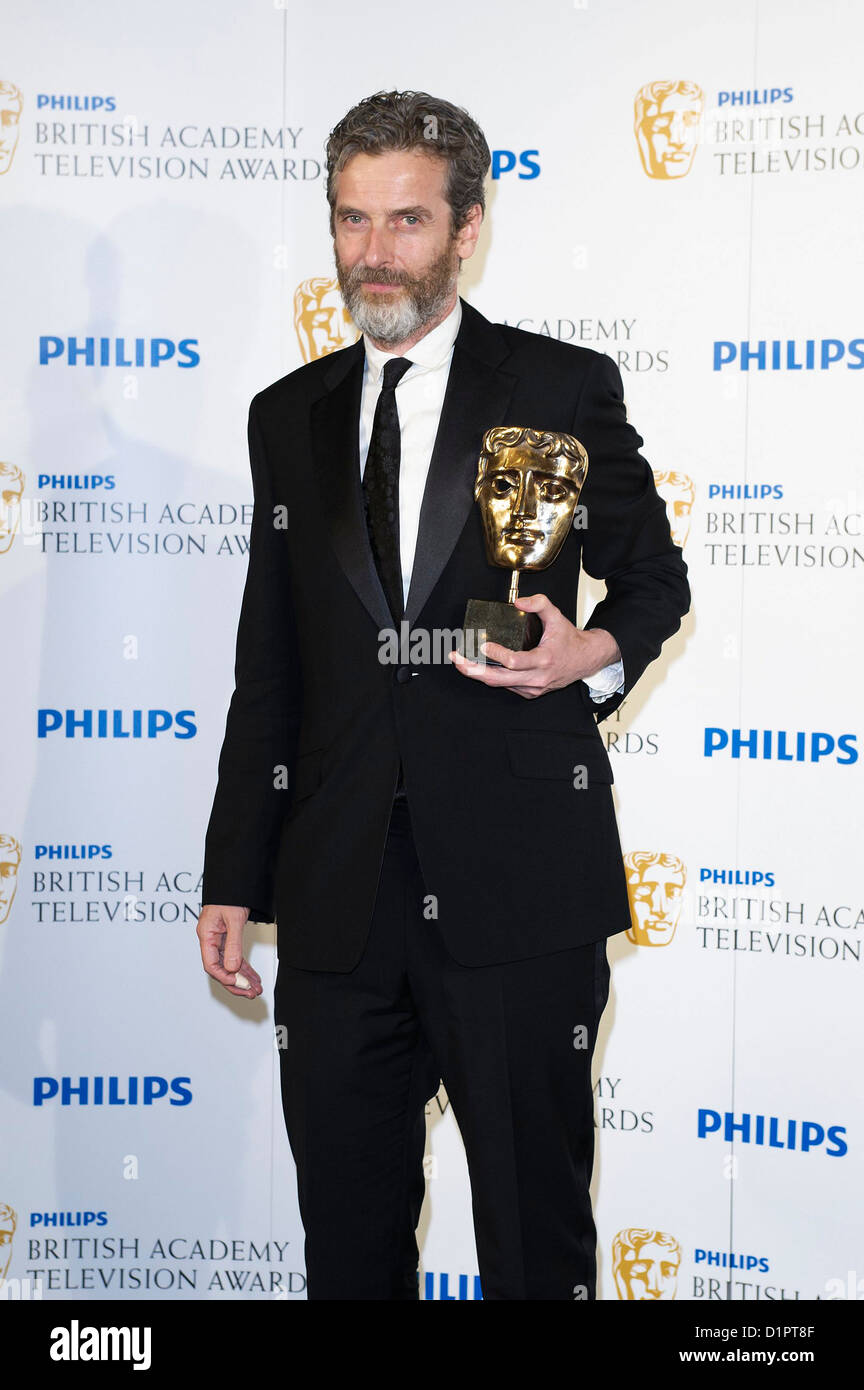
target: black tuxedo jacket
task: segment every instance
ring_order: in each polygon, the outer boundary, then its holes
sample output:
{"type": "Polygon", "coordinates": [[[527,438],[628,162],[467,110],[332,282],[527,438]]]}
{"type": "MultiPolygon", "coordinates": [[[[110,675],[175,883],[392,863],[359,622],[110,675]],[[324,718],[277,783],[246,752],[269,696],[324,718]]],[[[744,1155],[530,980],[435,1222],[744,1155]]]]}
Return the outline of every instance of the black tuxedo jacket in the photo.
{"type": "Polygon", "coordinates": [[[593,705],[582,680],[532,700],[464,678],[451,664],[383,663],[379,633],[393,625],[367,541],[362,504],[358,427],[364,359],[363,341],[302,367],[255,396],[250,409],[249,442],[255,501],[247,578],[237,638],[235,679],[206,844],[203,902],[247,906],[252,920],[277,920],[279,957],[300,968],[348,972],[361,957],[369,927],[401,756],[417,850],[430,900],[427,907],[453,957],[464,965],[491,965],[581,945],[627,928],[630,914],[611,792],[612,769],[595,721],[617,707],[690,606],[686,572],[636,432],[627,422],[619,371],[608,356],[488,321],[465,301],[423,500],[406,616],[412,629],[460,629],[467,598],[506,598],[510,572],[488,565],[473,487],[483,434],[492,425],[522,425],[574,434],[588,451],[589,469],[582,495],[588,525],[570,531],[557,560],[546,570],[523,575],[521,593],[543,592],[575,623],[580,564],[608,590],[587,624],[610,630],[622,651],[626,689],[601,705],[593,705]]]}

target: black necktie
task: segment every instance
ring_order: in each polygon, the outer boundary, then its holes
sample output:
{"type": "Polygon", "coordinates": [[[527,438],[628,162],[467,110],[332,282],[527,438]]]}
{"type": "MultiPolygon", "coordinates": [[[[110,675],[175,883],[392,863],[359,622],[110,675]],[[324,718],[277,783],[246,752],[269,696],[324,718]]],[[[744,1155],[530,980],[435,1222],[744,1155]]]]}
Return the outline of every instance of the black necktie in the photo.
{"type": "Polygon", "coordinates": [[[403,592],[399,532],[399,478],[401,447],[399,421],[395,395],[396,385],[413,363],[406,358],[393,358],[386,363],[383,370],[383,383],[376,406],[369,446],[362,482],[366,511],[366,521],[373,557],[395,624],[400,622],[403,612],[403,592]]]}

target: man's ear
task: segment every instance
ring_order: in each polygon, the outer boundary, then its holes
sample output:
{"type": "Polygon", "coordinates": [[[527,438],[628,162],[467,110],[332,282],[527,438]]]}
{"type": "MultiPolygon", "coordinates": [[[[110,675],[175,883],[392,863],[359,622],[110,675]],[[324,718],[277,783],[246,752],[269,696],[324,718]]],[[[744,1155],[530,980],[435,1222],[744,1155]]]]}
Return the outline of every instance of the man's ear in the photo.
{"type": "Polygon", "coordinates": [[[456,242],[457,253],[461,259],[468,259],[475,251],[483,219],[483,211],[481,206],[478,202],[470,208],[466,222],[457,233],[456,242]]]}

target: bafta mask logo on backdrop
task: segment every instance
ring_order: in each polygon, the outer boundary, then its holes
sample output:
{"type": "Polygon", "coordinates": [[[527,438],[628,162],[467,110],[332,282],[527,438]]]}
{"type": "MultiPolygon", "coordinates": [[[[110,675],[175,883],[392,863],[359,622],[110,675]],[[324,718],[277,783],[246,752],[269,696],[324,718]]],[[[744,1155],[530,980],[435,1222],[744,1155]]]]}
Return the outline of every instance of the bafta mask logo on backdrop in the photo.
{"type": "Polygon", "coordinates": [[[17,887],[18,877],[22,854],[21,845],[12,835],[0,834],[0,924],[5,923],[9,915],[17,887]]]}
{"type": "Polygon", "coordinates": [[[696,148],[704,103],[703,91],[694,81],[653,81],[642,87],[635,98],[635,135],[644,172],[651,178],[665,180],[681,178],[690,172],[696,148]]]}
{"type": "Polygon", "coordinates": [[[345,309],[335,278],[315,277],[303,281],[297,288],[294,297],[294,322],[300,348],[305,364],[350,345],[356,338],[357,332],[345,309]]]}
{"type": "Polygon", "coordinates": [[[17,1215],[11,1206],[5,1203],[0,1203],[0,1289],[4,1285],[12,1253],[12,1245],[17,1223],[17,1215]]]}
{"type": "Polygon", "coordinates": [[[683,550],[689,534],[695,489],[692,479],[683,472],[671,471],[653,470],[656,489],[666,504],[673,542],[683,550]]]}
{"type": "Polygon", "coordinates": [[[686,869],[680,858],[673,854],[642,850],[626,853],[623,858],[626,873],[632,925],[626,934],[628,938],[637,945],[650,946],[665,946],[673,939],[680,916],[686,879],[686,869]]]}
{"type": "Polygon", "coordinates": [[[612,1255],[613,1273],[619,1300],[628,1301],[674,1300],[677,1292],[677,1281],[682,1249],[675,1237],[667,1233],[638,1228],[629,1228],[618,1232],[614,1239],[612,1255]]]}
{"type": "Polygon", "coordinates": [[[12,464],[0,461],[0,554],[6,553],[10,549],[20,522],[22,498],[25,480],[24,475],[18,467],[12,464]]]}
{"type": "Polygon", "coordinates": [[[18,141],[22,103],[21,92],[14,83],[0,79],[0,175],[7,173],[11,167],[18,141]]]}

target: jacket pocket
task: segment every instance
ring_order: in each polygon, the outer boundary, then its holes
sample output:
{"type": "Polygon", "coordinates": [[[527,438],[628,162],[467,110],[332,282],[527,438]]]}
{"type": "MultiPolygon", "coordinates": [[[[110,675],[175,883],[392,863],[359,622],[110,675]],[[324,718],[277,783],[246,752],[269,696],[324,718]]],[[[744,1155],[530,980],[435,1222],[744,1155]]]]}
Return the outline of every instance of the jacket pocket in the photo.
{"type": "Polygon", "coordinates": [[[612,784],[614,779],[607,752],[599,735],[529,730],[505,731],[511,772],[517,777],[573,780],[577,768],[586,768],[588,784],[612,784]]]}

